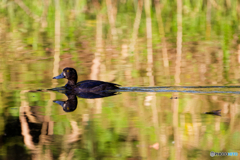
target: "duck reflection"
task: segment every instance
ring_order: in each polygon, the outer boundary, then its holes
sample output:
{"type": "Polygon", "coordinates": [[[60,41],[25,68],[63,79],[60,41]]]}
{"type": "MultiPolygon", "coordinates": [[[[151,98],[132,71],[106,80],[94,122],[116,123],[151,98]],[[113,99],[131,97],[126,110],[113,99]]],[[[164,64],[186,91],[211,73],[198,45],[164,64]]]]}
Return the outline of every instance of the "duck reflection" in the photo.
{"type": "Polygon", "coordinates": [[[119,94],[118,92],[101,91],[97,92],[81,92],[77,94],[73,94],[70,92],[66,92],[65,94],[68,98],[68,100],[66,101],[62,101],[58,100],[52,101],[62,106],[63,110],[66,112],[71,112],[75,110],[76,110],[78,102],[77,99],[77,97],[88,99],[102,98],[112,96],[119,94]]]}
{"type": "Polygon", "coordinates": [[[62,106],[63,110],[66,112],[70,112],[74,111],[77,107],[78,102],[77,99],[76,95],[67,95],[68,99],[67,101],[52,101],[62,106]]]}

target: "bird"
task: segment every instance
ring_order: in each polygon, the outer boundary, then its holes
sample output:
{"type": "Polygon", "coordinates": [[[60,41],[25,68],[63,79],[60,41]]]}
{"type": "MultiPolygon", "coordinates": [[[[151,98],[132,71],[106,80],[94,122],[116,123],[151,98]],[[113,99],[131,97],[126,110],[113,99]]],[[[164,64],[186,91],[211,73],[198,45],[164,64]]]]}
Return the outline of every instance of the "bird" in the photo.
{"type": "Polygon", "coordinates": [[[118,84],[107,82],[96,80],[85,80],[77,83],[77,81],[78,77],[77,72],[74,68],[67,67],[65,68],[64,68],[61,74],[55,77],[52,78],[54,79],[58,79],[65,78],[69,80],[65,86],[65,88],[68,90],[70,90],[75,93],[84,92],[97,92],[114,90],[119,89],[119,86],[121,85],[118,84]]]}

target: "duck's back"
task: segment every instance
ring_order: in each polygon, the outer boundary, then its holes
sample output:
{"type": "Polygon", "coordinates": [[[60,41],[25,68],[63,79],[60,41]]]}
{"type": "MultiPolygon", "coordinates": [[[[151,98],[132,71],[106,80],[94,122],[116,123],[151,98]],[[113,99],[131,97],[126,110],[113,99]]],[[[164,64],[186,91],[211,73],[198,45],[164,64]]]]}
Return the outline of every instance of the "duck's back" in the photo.
{"type": "Polygon", "coordinates": [[[87,91],[96,92],[106,90],[110,90],[119,89],[119,87],[120,85],[113,83],[101,81],[95,80],[87,80],[79,82],[77,84],[78,87],[77,88],[83,91],[87,91]]]}

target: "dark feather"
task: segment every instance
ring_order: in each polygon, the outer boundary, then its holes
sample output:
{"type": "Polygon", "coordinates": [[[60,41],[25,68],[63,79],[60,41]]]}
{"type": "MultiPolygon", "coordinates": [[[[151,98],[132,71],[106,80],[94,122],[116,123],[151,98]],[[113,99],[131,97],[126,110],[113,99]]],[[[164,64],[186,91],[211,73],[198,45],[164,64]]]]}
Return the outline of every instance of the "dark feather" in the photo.
{"type": "Polygon", "coordinates": [[[92,88],[103,85],[106,85],[112,88],[113,89],[118,89],[120,85],[113,83],[101,81],[93,80],[83,80],[85,81],[78,82],[77,85],[78,86],[83,89],[90,88],[92,88]]]}

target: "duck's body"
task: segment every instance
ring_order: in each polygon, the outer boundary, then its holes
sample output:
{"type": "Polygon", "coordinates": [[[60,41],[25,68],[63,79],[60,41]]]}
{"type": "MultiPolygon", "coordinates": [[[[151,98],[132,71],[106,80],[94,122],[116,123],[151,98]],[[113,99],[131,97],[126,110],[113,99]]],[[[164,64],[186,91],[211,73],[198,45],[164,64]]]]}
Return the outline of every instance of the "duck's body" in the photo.
{"type": "Polygon", "coordinates": [[[72,90],[74,92],[98,92],[102,91],[111,90],[119,89],[118,84],[107,82],[95,80],[88,80],[82,81],[77,83],[77,73],[75,69],[71,68],[65,68],[61,74],[58,76],[52,78],[55,79],[67,78],[68,82],[65,86],[68,90],[72,90]]]}
{"type": "Polygon", "coordinates": [[[112,90],[119,89],[118,85],[119,87],[120,85],[113,83],[101,81],[95,80],[83,80],[85,81],[78,82],[77,85],[77,89],[74,90],[76,90],[84,92],[85,91],[91,91],[96,92],[106,90],[112,90]]]}

